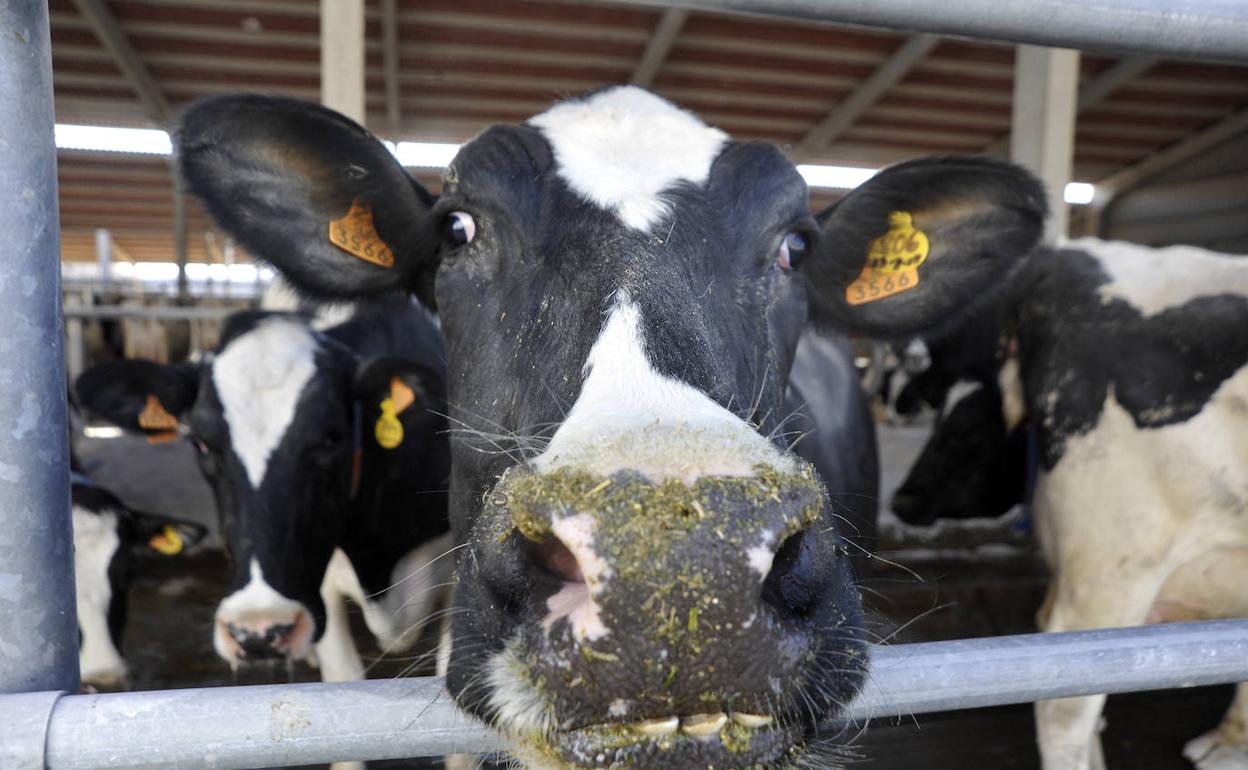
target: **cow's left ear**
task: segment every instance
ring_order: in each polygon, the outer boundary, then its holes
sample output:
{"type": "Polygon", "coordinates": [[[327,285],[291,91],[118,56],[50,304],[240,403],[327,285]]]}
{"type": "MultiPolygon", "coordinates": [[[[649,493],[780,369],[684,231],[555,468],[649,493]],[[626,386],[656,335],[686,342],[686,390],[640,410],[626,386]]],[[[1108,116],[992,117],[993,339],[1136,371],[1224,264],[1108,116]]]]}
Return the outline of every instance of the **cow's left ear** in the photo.
{"type": "Polygon", "coordinates": [[[185,181],[213,217],[252,255],[275,266],[299,291],[323,299],[357,299],[398,291],[415,293],[432,307],[432,283],[440,237],[431,222],[432,197],[413,179],[376,137],[350,119],[316,104],[291,99],[253,95],[230,95],[198,101],[184,113],[176,137],[180,168],[185,181]]]}
{"type": "Polygon", "coordinates": [[[986,294],[1005,281],[1017,263],[1039,243],[1047,210],[1044,188],[1036,178],[1018,166],[979,156],[940,156],[905,162],[881,171],[819,216],[820,232],[811,254],[798,266],[807,283],[813,321],[870,336],[893,338],[930,331],[964,316],[986,294]]]}

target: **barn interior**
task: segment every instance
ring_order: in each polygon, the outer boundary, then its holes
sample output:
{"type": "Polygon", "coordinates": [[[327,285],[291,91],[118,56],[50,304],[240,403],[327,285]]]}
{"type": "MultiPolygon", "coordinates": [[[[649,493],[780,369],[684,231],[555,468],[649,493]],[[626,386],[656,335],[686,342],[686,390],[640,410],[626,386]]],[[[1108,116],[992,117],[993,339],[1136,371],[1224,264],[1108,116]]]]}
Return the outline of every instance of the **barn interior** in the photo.
{"type": "MultiPolygon", "coordinates": [[[[1043,175],[1056,208],[1051,237],[1090,235],[1154,246],[1185,244],[1248,255],[1248,71],[1243,64],[1096,50],[1072,51],[825,22],[621,2],[544,0],[49,0],[67,367],[70,378],[101,362],[129,356],[168,362],[192,360],[215,348],[223,317],[240,309],[295,307],[269,268],[259,264],[214,224],[177,178],[168,138],[182,109],[203,96],[242,91],[318,100],[353,117],[396,148],[399,159],[435,194],[454,149],[492,124],[521,122],[561,98],[627,82],[648,88],[739,138],[772,141],[804,168],[812,210],[823,210],[875,171],[893,162],[928,154],[977,153],[1013,159],[1033,168],[1056,156],[1043,175]]],[[[905,526],[890,513],[889,501],[926,440],[933,412],[916,421],[890,421],[882,405],[877,414],[882,469],[880,550],[863,589],[882,643],[893,644],[1033,632],[1048,577],[1025,515],[923,528],[905,526]]],[[[305,666],[233,672],[213,654],[208,631],[225,570],[218,537],[182,562],[153,563],[135,582],[125,651],[136,690],[318,678],[305,666]]],[[[860,767],[1038,768],[1029,705],[876,720],[857,740],[860,767]]],[[[85,470],[131,505],[217,526],[214,502],[186,442],[154,444],[89,419],[76,424],[72,441],[85,470]]],[[[1109,766],[1159,770],[1190,766],[1180,757],[1183,742],[1213,725],[1231,697],[1229,687],[1113,697],[1105,742],[1109,766]]],[[[371,659],[370,676],[429,675],[429,665],[412,672],[412,658],[371,659]]],[[[878,352],[861,340],[854,349],[865,376],[878,352]]],[[[416,760],[376,766],[426,767],[416,760]]],[[[359,647],[372,649],[360,624],[359,647]]]]}

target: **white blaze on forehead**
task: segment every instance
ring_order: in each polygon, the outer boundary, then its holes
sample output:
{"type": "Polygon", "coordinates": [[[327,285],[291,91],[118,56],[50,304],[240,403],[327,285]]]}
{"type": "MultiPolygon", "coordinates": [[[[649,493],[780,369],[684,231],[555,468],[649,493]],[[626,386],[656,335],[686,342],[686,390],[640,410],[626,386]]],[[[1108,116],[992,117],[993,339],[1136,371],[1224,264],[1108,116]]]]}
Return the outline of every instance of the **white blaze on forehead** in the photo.
{"type": "Polygon", "coordinates": [[[76,606],[78,622],[82,637],[80,649],[80,670],[83,681],[99,684],[114,684],[126,676],[126,666],[112,639],[108,623],[108,612],[114,588],[109,579],[108,568],[121,543],[117,531],[118,515],[111,511],[94,512],[74,505],[72,510],[74,550],[76,606]]]}
{"type": "Polygon", "coordinates": [[[623,295],[611,312],[585,363],[586,378],[579,396],[544,452],[531,462],[540,473],[567,466],[606,476],[620,470],[634,470],[657,482],[670,478],[691,482],[703,476],[753,476],[758,465],[768,465],[782,472],[792,472],[794,463],[737,416],[694,387],[655,371],[643,350],[639,309],[623,295]]]}
{"type": "Polygon", "coordinates": [[[1110,282],[1099,287],[1099,294],[1104,301],[1119,299],[1127,302],[1145,316],[1154,315],[1199,297],[1230,293],[1235,294],[1248,294],[1248,260],[1191,246],[1174,246],[1156,249],[1130,243],[1087,238],[1070,241],[1064,246],[1084,251],[1097,260],[1110,278],[1110,282]]]}
{"type": "Polygon", "coordinates": [[[602,619],[595,597],[601,593],[613,572],[610,566],[594,549],[595,518],[590,514],[584,513],[565,517],[554,517],[551,528],[552,534],[566,547],[576,560],[585,583],[569,582],[547,600],[548,613],[541,624],[548,635],[556,621],[566,617],[571,625],[573,636],[579,641],[596,641],[606,636],[609,631],[602,619]]]}
{"type": "Polygon", "coordinates": [[[729,137],[722,131],[706,126],[700,119],[643,89],[627,86],[605,90],[582,100],[564,102],[528,121],[541,130],[551,145],[558,166],[557,173],[577,193],[601,207],[616,212],[625,225],[646,232],[669,211],[662,194],[679,181],[700,185],[706,183],[712,163],[729,137]]]}
{"type": "Polygon", "coordinates": [[[302,323],[286,318],[272,318],[261,322],[252,330],[232,341],[212,362],[213,379],[229,430],[232,448],[242,462],[253,487],[259,487],[265,475],[269,458],[291,424],[300,395],[316,371],[315,356],[318,346],[314,334],[302,323]]]}

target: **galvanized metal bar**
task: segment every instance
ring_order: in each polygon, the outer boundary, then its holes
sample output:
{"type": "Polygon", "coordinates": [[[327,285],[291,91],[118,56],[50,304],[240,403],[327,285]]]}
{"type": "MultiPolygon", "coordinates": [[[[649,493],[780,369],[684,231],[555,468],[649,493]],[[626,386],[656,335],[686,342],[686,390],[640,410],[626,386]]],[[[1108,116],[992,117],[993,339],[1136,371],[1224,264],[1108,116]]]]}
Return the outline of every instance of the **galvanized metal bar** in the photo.
{"type": "MultiPolygon", "coordinates": [[[[46,761],[47,770],[79,770],[123,767],[140,769],[241,768],[347,760],[374,760],[456,753],[485,753],[501,748],[500,738],[457,712],[436,678],[64,696],[52,713],[46,761]]],[[[1054,634],[1039,634],[874,648],[871,679],[846,716],[854,720],[1094,694],[1195,686],[1248,680],[1248,619],[1054,634]]],[[[14,707],[0,695],[0,725],[14,707]]]]}
{"type": "Polygon", "coordinates": [[[178,306],[67,306],[64,310],[66,319],[142,319],[192,321],[205,320],[219,320],[236,312],[241,308],[178,306]]]}
{"type": "Polygon", "coordinates": [[[4,233],[5,251],[0,268],[0,448],[0,692],[78,690],[79,682],[70,510],[66,383],[61,306],[56,164],[48,8],[44,0],[13,0],[0,5],[0,102],[7,106],[0,114],[0,232],[4,233]]]}
{"type": "Polygon", "coordinates": [[[1248,19],[1242,0],[1097,0],[959,0],[955,2],[917,2],[913,0],[677,0],[633,0],[638,4],[667,7],[671,5],[710,11],[728,11],[878,27],[1117,54],[1143,54],[1248,64],[1248,19]]]}
{"type": "Polygon", "coordinates": [[[678,8],[669,8],[664,11],[630,79],[631,84],[646,88],[650,87],[677,40],[688,15],[688,11],[678,8]]]}

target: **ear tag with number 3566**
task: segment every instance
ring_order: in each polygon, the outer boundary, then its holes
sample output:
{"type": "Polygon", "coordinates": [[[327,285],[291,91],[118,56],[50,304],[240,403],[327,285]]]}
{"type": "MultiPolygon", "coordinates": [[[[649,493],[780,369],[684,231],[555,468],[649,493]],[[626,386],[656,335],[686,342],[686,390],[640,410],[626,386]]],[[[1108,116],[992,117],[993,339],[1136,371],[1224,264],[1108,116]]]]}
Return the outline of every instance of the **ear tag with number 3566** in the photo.
{"type": "Polygon", "coordinates": [[[919,280],[918,268],[927,258],[929,251],[929,241],[927,235],[914,227],[911,212],[895,211],[889,214],[890,229],[883,235],[869,243],[867,257],[862,273],[846,290],[846,300],[851,305],[859,305],[879,300],[917,287],[919,280]]]}

